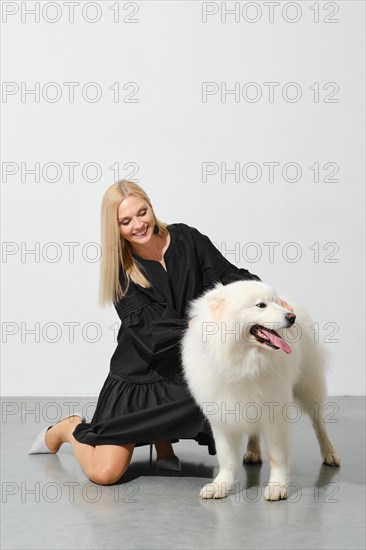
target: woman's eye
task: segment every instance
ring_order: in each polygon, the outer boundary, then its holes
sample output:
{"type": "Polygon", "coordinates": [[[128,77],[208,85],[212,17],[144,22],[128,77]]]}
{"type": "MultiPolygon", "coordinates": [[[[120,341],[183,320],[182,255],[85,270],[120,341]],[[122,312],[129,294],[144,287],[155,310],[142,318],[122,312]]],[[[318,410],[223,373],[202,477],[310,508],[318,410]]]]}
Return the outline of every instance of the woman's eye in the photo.
{"type": "Polygon", "coordinates": [[[259,303],[255,305],[260,308],[265,308],[266,306],[266,304],[264,303],[259,303]]]}
{"type": "MultiPolygon", "coordinates": [[[[119,223],[122,225],[128,225],[128,224],[130,220],[127,220],[119,223]]],[[[140,215],[144,216],[147,212],[147,211],[145,208],[144,210],[140,212],[140,215]]]]}

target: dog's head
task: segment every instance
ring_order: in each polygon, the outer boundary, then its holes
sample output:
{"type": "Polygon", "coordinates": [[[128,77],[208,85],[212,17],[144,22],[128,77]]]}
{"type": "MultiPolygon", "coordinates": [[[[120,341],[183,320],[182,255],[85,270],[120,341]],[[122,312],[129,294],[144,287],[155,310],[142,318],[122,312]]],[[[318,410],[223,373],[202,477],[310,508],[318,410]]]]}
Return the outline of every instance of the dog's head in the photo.
{"type": "Polygon", "coordinates": [[[207,343],[211,340],[214,347],[220,346],[222,352],[222,345],[229,344],[226,348],[227,352],[243,354],[242,346],[258,346],[270,351],[281,350],[286,353],[291,353],[291,348],[283,337],[281,329],[289,328],[294,324],[296,316],[278,303],[278,297],[275,291],[268,285],[262,282],[249,280],[243,280],[224,285],[219,283],[191,304],[190,315],[193,321],[200,325],[202,337],[206,339],[207,343]]]}

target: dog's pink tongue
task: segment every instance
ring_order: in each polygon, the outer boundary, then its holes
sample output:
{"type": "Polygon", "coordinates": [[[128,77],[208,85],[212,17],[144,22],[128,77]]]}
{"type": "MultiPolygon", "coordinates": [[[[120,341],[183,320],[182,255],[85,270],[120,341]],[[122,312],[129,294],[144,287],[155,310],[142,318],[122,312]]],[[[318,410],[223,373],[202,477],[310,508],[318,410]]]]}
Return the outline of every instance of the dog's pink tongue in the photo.
{"type": "Polygon", "coordinates": [[[288,354],[292,352],[292,351],[291,347],[287,344],[287,342],[278,335],[273,334],[273,333],[262,328],[261,329],[261,333],[262,333],[269,339],[272,344],[281,349],[286,353],[288,354]]]}

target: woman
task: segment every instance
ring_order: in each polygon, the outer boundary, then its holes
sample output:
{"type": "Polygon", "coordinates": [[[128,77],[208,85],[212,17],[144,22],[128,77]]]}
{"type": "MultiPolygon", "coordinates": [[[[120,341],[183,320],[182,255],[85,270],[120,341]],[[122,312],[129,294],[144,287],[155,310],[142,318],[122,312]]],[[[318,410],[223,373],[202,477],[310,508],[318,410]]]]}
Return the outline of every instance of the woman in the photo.
{"type": "Polygon", "coordinates": [[[186,313],[189,301],[193,300],[219,280],[224,284],[243,279],[260,279],[245,269],[237,268],[225,259],[207,237],[194,228],[182,223],[164,224],[157,218],[149,198],[141,187],[127,180],[121,180],[108,188],[103,198],[101,215],[102,247],[100,299],[102,305],[113,302],[121,321],[117,346],[110,363],[110,371],[101,390],[94,415],[89,424],[80,414],[75,414],[42,431],[31,448],[30,454],[45,452],[56,453],[64,442],[71,443],[77,460],[89,479],[104,486],[117,482],[128,468],[134,447],[154,443],[157,454],[157,465],[180,471],[180,463],[173,450],[172,443],[184,439],[194,439],[201,445],[206,445],[210,454],[215,454],[215,446],[209,424],[189,393],[183,378],[179,353],[180,338],[190,322],[186,313]]]}

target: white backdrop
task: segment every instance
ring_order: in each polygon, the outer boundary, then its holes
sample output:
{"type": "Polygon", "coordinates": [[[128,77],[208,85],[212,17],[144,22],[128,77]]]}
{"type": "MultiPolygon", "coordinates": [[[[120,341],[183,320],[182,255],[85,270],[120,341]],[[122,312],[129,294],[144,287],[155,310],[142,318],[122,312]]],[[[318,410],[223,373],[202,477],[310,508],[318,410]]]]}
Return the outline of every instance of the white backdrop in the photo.
{"type": "Polygon", "coordinates": [[[3,132],[2,159],[2,394],[8,396],[97,395],[108,373],[111,355],[115,349],[119,320],[113,307],[101,309],[97,301],[99,284],[100,205],[105,189],[122,176],[134,180],[147,190],[159,218],[169,223],[184,222],[207,234],[232,263],[250,270],[275,287],[281,297],[304,303],[314,318],[314,337],[322,341],[330,353],[329,395],[364,395],[364,60],[364,2],[355,1],[321,2],[88,2],[74,2],[2,2],[2,98],[3,132]]]}

